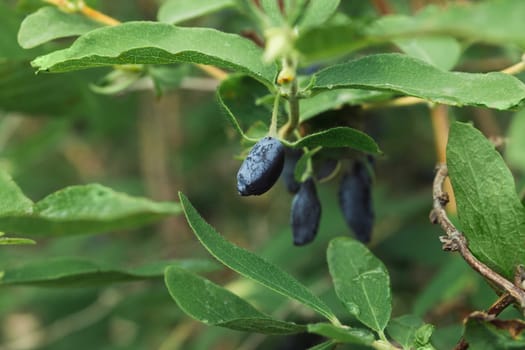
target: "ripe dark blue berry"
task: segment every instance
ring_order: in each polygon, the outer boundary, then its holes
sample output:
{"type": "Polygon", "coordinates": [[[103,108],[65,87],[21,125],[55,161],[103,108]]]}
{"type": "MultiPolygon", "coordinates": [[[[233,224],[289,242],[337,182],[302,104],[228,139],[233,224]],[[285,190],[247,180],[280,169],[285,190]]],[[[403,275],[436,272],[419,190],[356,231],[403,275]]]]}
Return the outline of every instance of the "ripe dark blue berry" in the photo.
{"type": "Polygon", "coordinates": [[[294,194],[298,192],[300,187],[300,183],[295,179],[295,168],[299,159],[300,159],[304,152],[300,149],[286,148],[285,151],[285,158],[284,165],[282,173],[282,177],[284,181],[286,188],[288,192],[294,194]]]}
{"type": "Polygon", "coordinates": [[[237,175],[237,187],[239,194],[243,196],[256,195],[260,195],[268,191],[275,183],[279,177],[282,171],[284,163],[284,147],[279,140],[271,137],[265,137],[253,146],[240,168],[237,175]]]}
{"type": "Polygon", "coordinates": [[[312,241],[316,236],[319,224],[321,213],[321,206],[313,179],[311,177],[301,184],[298,192],[293,198],[291,214],[291,222],[294,245],[299,246],[304,245],[312,241]]]}
{"type": "Polygon", "coordinates": [[[358,240],[365,243],[370,242],[374,219],[374,214],[372,206],[371,190],[372,180],[369,170],[365,164],[360,161],[356,161],[352,172],[346,172],[343,176],[339,192],[339,203],[347,224],[353,230],[358,240]]]}

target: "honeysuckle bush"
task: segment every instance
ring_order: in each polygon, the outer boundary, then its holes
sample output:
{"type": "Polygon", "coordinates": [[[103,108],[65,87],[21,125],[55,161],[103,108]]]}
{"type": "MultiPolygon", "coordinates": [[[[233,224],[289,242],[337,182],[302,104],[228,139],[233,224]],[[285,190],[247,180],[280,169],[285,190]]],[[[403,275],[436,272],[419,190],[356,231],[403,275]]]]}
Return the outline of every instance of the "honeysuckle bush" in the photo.
{"type": "Polygon", "coordinates": [[[525,95],[522,56],[525,45],[525,2],[518,0],[446,2],[414,9],[407,1],[217,0],[145,2],[141,5],[124,1],[4,1],[0,2],[0,112],[0,229],[1,295],[2,349],[94,349],[154,348],[165,349],[260,348],[283,349],[444,349],[468,345],[473,349],[523,348],[523,309],[510,307],[497,319],[476,315],[462,321],[471,311],[487,309],[504,291],[483,281],[456,253],[442,252],[438,237],[444,233],[428,222],[434,165],[442,160],[447,133],[446,161],[458,209],[449,213],[467,239],[471,253],[491,270],[512,282],[518,265],[525,263],[525,211],[523,204],[525,161],[525,113],[521,111],[525,95]],[[278,161],[252,154],[260,141],[278,147],[278,161]],[[439,127],[439,106],[449,106],[450,131],[439,127]],[[263,196],[246,198],[237,195],[236,176],[242,160],[240,194],[263,196]],[[253,189],[246,185],[252,171],[259,171],[253,189]],[[498,137],[504,147],[497,150],[487,136],[498,137]],[[431,142],[436,139],[438,158],[431,142]]]}

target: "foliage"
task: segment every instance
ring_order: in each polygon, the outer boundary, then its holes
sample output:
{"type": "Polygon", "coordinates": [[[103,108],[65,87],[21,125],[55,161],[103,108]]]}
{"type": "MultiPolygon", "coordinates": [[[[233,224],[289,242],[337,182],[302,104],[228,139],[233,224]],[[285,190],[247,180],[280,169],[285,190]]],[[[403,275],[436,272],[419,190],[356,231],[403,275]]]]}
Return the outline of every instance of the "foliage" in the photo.
{"type": "Polygon", "coordinates": [[[220,0],[137,2],[0,0],[0,198],[0,295],[1,349],[179,349],[260,348],[283,349],[451,349],[461,338],[473,348],[513,349],[523,347],[523,306],[508,308],[500,318],[488,308],[504,291],[474,272],[462,259],[440,250],[437,229],[428,223],[434,163],[446,160],[457,210],[451,205],[449,215],[465,236],[470,250],[483,266],[514,283],[516,268],[525,261],[525,185],[524,112],[525,90],[522,55],[525,48],[524,1],[516,0],[448,2],[442,7],[397,1],[220,0]],[[239,192],[259,198],[243,198],[236,194],[235,175],[240,163],[231,159],[245,159],[239,174],[257,190],[239,192]],[[505,150],[497,149],[487,137],[504,136],[505,150]],[[293,201],[278,177],[295,183],[293,201]],[[354,188],[342,198],[337,192],[342,185],[354,188]],[[206,251],[225,267],[209,260],[206,251]]]}

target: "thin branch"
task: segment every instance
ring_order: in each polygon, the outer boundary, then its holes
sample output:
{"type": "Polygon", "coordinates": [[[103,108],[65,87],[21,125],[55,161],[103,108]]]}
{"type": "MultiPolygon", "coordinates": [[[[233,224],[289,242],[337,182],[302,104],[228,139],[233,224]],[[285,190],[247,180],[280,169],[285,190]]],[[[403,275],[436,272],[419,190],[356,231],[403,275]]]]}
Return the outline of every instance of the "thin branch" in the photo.
{"type": "Polygon", "coordinates": [[[446,214],[445,207],[448,201],[448,197],[447,193],[443,191],[443,184],[448,174],[448,170],[445,164],[438,165],[436,174],[433,185],[433,208],[430,214],[430,219],[432,223],[440,225],[445,232],[447,236],[441,236],[440,240],[443,244],[443,249],[447,251],[458,251],[466,262],[477,272],[489,281],[511,296],[518,304],[523,312],[525,308],[525,291],[500,275],[478,260],[470,251],[465,237],[452,223],[446,214]]]}
{"type": "Polygon", "coordinates": [[[290,134],[296,129],[299,123],[299,100],[297,96],[298,91],[297,80],[295,79],[291,82],[290,89],[288,98],[289,106],[289,119],[287,123],[281,127],[281,130],[279,130],[279,136],[283,139],[287,139],[290,134]]]}
{"type": "Polygon", "coordinates": [[[385,108],[396,107],[411,106],[417,104],[430,103],[430,102],[421,98],[410,96],[404,96],[406,97],[401,97],[391,100],[383,102],[373,103],[365,103],[361,106],[363,110],[367,110],[385,108]]]}
{"type": "MultiPolygon", "coordinates": [[[[448,138],[450,123],[449,121],[448,106],[441,104],[436,104],[430,107],[430,114],[434,136],[434,140],[437,162],[437,164],[446,164],[446,149],[448,138]]],[[[449,199],[447,209],[449,213],[454,214],[457,212],[456,203],[453,190],[450,182],[447,178],[444,183],[444,190],[448,193],[449,199]]]]}

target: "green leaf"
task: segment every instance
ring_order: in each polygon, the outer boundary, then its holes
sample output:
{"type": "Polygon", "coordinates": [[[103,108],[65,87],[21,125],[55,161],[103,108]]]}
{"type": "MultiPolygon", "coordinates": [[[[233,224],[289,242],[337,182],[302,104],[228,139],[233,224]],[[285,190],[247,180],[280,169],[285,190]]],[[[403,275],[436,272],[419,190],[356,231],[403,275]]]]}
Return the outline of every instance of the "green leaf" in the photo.
{"type": "Polygon", "coordinates": [[[21,234],[49,235],[98,233],[138,227],[171,215],[180,213],[181,209],[177,203],[171,202],[154,202],[144,198],[133,197],[112,190],[101,185],[95,184],[67,187],[48,196],[34,204],[25,196],[9,176],[4,172],[0,172],[0,195],[7,199],[0,204],[0,230],[21,234]]]}
{"type": "Polygon", "coordinates": [[[447,151],[447,163],[450,177],[456,199],[459,219],[463,231],[469,243],[469,249],[480,260],[496,271],[513,281],[515,267],[525,261],[525,248],[521,247],[525,239],[525,209],[522,205],[516,193],[513,176],[500,155],[494,148],[493,144],[470,124],[456,122],[451,125],[447,151]]]}
{"type": "Polygon", "coordinates": [[[430,337],[432,333],[433,327],[432,325],[426,324],[418,317],[414,315],[404,315],[393,319],[391,319],[387,327],[387,331],[390,336],[405,349],[419,348],[419,346],[423,346],[429,343],[430,337]]]}
{"type": "Polygon", "coordinates": [[[322,343],[316,345],[307,349],[308,350],[322,350],[335,349],[338,344],[337,342],[332,340],[329,340],[322,343]]]}
{"type": "Polygon", "coordinates": [[[257,81],[245,75],[233,74],[221,82],[217,92],[217,99],[224,113],[236,131],[245,139],[250,139],[245,131],[255,123],[262,121],[267,121],[270,125],[271,113],[271,107],[264,105],[257,105],[256,101],[262,98],[268,94],[268,89],[257,81]]]}
{"type": "Polygon", "coordinates": [[[295,43],[295,47],[301,54],[303,62],[309,62],[330,59],[373,44],[374,42],[369,39],[365,38],[362,32],[362,27],[359,23],[351,22],[346,24],[337,23],[311,28],[301,33],[295,43]]]}
{"type": "Polygon", "coordinates": [[[279,1],[269,0],[260,0],[259,3],[264,13],[269,20],[268,25],[278,27],[282,26],[286,22],[281,11],[279,1]]]}
{"type": "Polygon", "coordinates": [[[4,216],[9,215],[13,213],[22,214],[31,214],[33,206],[33,202],[23,194],[22,190],[18,186],[9,175],[5,172],[0,170],[0,198],[3,198],[0,202],[0,216],[4,216]]]}
{"type": "Polygon", "coordinates": [[[262,61],[262,50],[249,40],[233,34],[224,33],[213,29],[199,28],[182,28],[163,23],[142,21],[144,22],[128,22],[120,25],[97,29],[83,35],[73,43],[71,47],[36,58],[31,64],[40,71],[62,72],[104,66],[128,64],[163,64],[179,62],[188,62],[214,65],[248,74],[269,86],[273,83],[276,72],[276,65],[264,65],[262,61]]]}
{"type": "Polygon", "coordinates": [[[304,28],[322,25],[333,15],[339,6],[340,0],[324,0],[322,1],[309,1],[299,21],[298,26],[304,28]]]}
{"type": "Polygon", "coordinates": [[[424,62],[408,56],[399,54],[376,54],[342,64],[329,67],[315,74],[313,89],[354,88],[389,91],[422,98],[433,102],[459,106],[467,105],[480,106],[504,110],[518,107],[525,98],[525,85],[519,80],[512,76],[502,73],[489,73],[485,74],[475,73],[446,72],[424,62]]]}
{"type": "MultiPolygon", "coordinates": [[[[525,339],[522,332],[523,328],[511,329],[499,328],[494,324],[475,318],[469,318],[465,326],[464,337],[469,344],[469,348],[474,349],[495,349],[499,350],[514,349],[521,349],[525,348],[525,339]],[[515,332],[517,331],[517,335],[511,334],[511,330],[515,332]]],[[[512,320],[508,321],[501,321],[501,326],[506,323],[512,326],[512,320]]],[[[523,322],[516,319],[516,323],[521,327],[523,327],[523,322]]]]}
{"type": "Polygon", "coordinates": [[[391,295],[389,274],[382,262],[377,258],[361,243],[348,238],[340,237],[332,240],[328,246],[327,256],[329,268],[335,287],[336,294],[348,311],[365,325],[381,334],[389,321],[391,312],[391,295]]]}
{"type": "MultiPolygon", "coordinates": [[[[521,48],[525,47],[525,39],[522,34],[525,30],[525,26],[520,14],[525,12],[525,5],[522,1],[510,0],[500,0],[466,4],[451,4],[445,7],[429,6],[412,16],[394,15],[384,16],[372,23],[362,23],[356,20],[330,24],[320,27],[316,27],[301,33],[296,43],[296,47],[302,54],[304,60],[309,61],[329,58],[333,60],[334,56],[347,54],[353,51],[390,42],[399,44],[398,40],[424,40],[431,37],[446,37],[460,39],[467,42],[484,42],[499,45],[517,44],[521,48]]],[[[455,58],[455,49],[450,52],[446,51],[438,53],[436,58],[444,62],[455,58]],[[446,54],[450,54],[451,58],[445,58],[446,54]]]]}
{"type": "Polygon", "coordinates": [[[311,308],[328,319],[333,322],[338,322],[336,317],[326,304],[317,297],[306,287],[289,274],[262,258],[250,252],[236,246],[228,242],[207,223],[203,219],[185,196],[181,193],[179,193],[181,204],[187,220],[194,233],[207,250],[217,259],[225,265],[240,274],[259,283],[276,292],[299,302],[311,308]]]}
{"type": "Polygon", "coordinates": [[[160,6],[157,17],[160,22],[174,24],[182,22],[214,12],[226,8],[234,6],[235,4],[233,0],[194,0],[190,1],[172,0],[167,0],[160,6]]]}
{"type": "Polygon", "coordinates": [[[88,286],[105,284],[124,281],[130,281],[162,277],[167,266],[175,266],[179,268],[197,272],[209,272],[217,269],[217,265],[207,260],[176,260],[160,261],[133,268],[124,269],[115,267],[96,261],[74,257],[54,257],[41,260],[30,261],[18,266],[9,266],[3,269],[0,280],[0,286],[23,285],[60,287],[69,286],[88,286]]]}
{"type": "Polygon", "coordinates": [[[345,343],[364,345],[370,345],[375,339],[374,335],[369,331],[365,329],[347,328],[337,327],[331,324],[325,323],[318,323],[314,324],[308,324],[308,332],[317,334],[325,337],[330,338],[338,342],[345,343]]]}
{"type": "Polygon", "coordinates": [[[508,130],[508,137],[509,141],[506,147],[505,152],[506,159],[510,165],[521,171],[525,174],[525,139],[524,135],[525,127],[525,109],[515,114],[513,118],[508,130]]]}
{"type": "Polygon", "coordinates": [[[91,90],[95,92],[100,94],[113,95],[121,93],[128,88],[134,83],[138,81],[143,75],[142,70],[138,69],[137,70],[121,69],[116,69],[111,71],[96,84],[90,84],[91,90]]]}
{"type": "Polygon", "coordinates": [[[440,69],[447,71],[453,68],[459,60],[462,51],[460,45],[456,39],[445,36],[429,36],[427,37],[421,37],[406,39],[400,39],[394,40],[394,43],[405,53],[410,56],[426,62],[440,69]]]}
{"type": "Polygon", "coordinates": [[[16,238],[4,237],[0,237],[0,245],[30,245],[35,244],[37,243],[33,240],[25,238],[16,238]]]}
{"type": "Polygon", "coordinates": [[[353,149],[373,154],[380,154],[382,153],[379,147],[371,137],[360,131],[347,127],[336,127],[323,131],[308,135],[292,144],[293,147],[303,147],[314,148],[319,146],[326,147],[349,147],[353,149]]]}
{"type": "Polygon", "coordinates": [[[294,171],[294,177],[296,181],[300,183],[306,181],[311,174],[307,172],[308,168],[308,164],[310,163],[313,156],[321,150],[321,146],[303,153],[297,162],[294,171]]]}
{"type": "Polygon", "coordinates": [[[103,26],[101,23],[93,21],[86,17],[80,14],[68,13],[64,12],[53,6],[47,6],[41,8],[28,16],[22,21],[18,35],[18,43],[24,48],[32,48],[52,40],[62,38],[81,35],[95,29],[103,26]]]}
{"type": "Polygon", "coordinates": [[[304,332],[307,327],[295,323],[276,320],[254,308],[251,304],[224,288],[215,284],[204,278],[176,267],[168,267],[165,273],[165,283],[172,297],[183,311],[190,316],[208,325],[219,326],[242,331],[272,334],[286,334],[304,332]]]}
{"type": "Polygon", "coordinates": [[[326,111],[334,109],[339,109],[346,105],[360,105],[366,103],[384,101],[390,99],[393,95],[390,93],[370,90],[350,89],[339,89],[335,90],[322,91],[310,97],[300,101],[300,121],[303,122],[312,118],[326,111]]]}
{"type": "Polygon", "coordinates": [[[386,16],[379,20],[368,29],[369,35],[398,37],[403,36],[419,36],[427,34],[440,35],[444,34],[470,41],[480,41],[497,45],[513,43],[525,47],[525,39],[522,34],[525,30],[525,25],[518,14],[525,12],[525,2],[512,0],[499,0],[482,2],[466,6],[462,4],[451,4],[445,8],[434,6],[428,6],[414,17],[386,16]]]}

